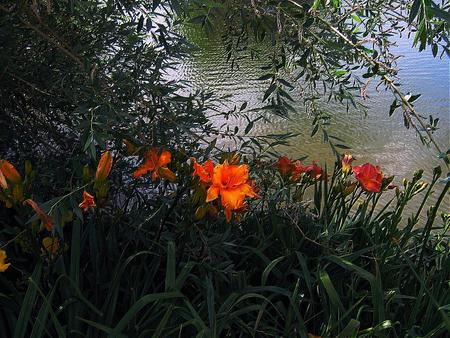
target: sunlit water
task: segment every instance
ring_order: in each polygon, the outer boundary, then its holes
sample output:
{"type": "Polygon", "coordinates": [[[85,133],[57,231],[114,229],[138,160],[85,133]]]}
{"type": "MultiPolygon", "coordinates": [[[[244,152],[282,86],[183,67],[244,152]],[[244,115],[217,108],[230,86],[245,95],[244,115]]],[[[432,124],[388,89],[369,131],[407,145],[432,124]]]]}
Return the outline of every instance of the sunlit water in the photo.
{"type": "MultiPolygon", "coordinates": [[[[369,162],[380,166],[386,175],[395,175],[397,184],[404,178],[411,178],[414,171],[420,168],[425,169],[425,178],[430,179],[434,167],[443,164],[438,158],[436,151],[423,145],[413,130],[408,130],[404,127],[402,114],[399,108],[393,116],[388,115],[389,107],[393,100],[392,93],[385,92],[381,85],[379,91],[375,91],[375,85],[368,90],[368,97],[363,103],[368,107],[367,116],[363,112],[354,109],[347,112],[344,106],[334,103],[328,103],[324,108],[333,114],[329,133],[344,139],[346,145],[351,147],[350,153],[356,157],[358,164],[369,162]]],[[[269,60],[252,60],[248,58],[239,61],[239,67],[232,69],[230,63],[226,63],[226,52],[219,34],[207,34],[198,30],[186,30],[189,42],[199,48],[190,55],[170,77],[189,81],[192,88],[215,92],[218,96],[231,95],[229,102],[222,107],[224,112],[235,105],[239,107],[244,101],[248,101],[248,108],[260,107],[264,91],[268,87],[267,83],[257,80],[265,71],[259,68],[269,60]]],[[[403,91],[423,94],[415,103],[415,107],[424,116],[432,115],[436,118],[440,118],[440,128],[434,136],[444,151],[450,148],[449,122],[450,108],[449,78],[450,66],[449,59],[445,56],[441,59],[432,57],[431,51],[418,52],[411,47],[412,42],[405,37],[397,41],[398,46],[392,49],[392,53],[404,56],[398,61],[399,79],[403,91]]],[[[293,104],[297,112],[291,115],[289,120],[273,117],[270,123],[258,123],[252,130],[253,135],[289,132],[299,134],[291,140],[289,147],[282,147],[277,150],[294,158],[305,156],[323,163],[331,164],[335,159],[329,145],[323,142],[319,132],[316,137],[311,138],[311,117],[307,115],[301,101],[301,94],[294,89],[290,94],[298,101],[293,104]]],[[[450,198],[446,198],[444,209],[450,211],[450,198]]],[[[221,145],[226,148],[234,145],[225,142],[221,145]]],[[[214,121],[219,124],[227,121],[214,121]]],[[[414,203],[410,209],[414,210],[414,203]]]]}

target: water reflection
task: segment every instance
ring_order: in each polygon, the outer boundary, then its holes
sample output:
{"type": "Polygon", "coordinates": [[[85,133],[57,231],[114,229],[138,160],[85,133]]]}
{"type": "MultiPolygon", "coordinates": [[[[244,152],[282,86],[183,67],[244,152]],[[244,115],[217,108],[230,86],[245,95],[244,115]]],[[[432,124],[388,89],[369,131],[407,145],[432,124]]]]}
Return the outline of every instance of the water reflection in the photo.
{"type": "MultiPolygon", "coordinates": [[[[347,112],[345,108],[337,104],[329,103],[323,108],[333,113],[329,133],[344,139],[359,163],[370,162],[381,166],[386,175],[395,175],[397,183],[404,177],[410,178],[415,170],[421,168],[425,170],[426,178],[430,178],[434,167],[442,164],[433,150],[423,146],[414,131],[404,128],[402,114],[398,110],[392,117],[388,116],[389,107],[393,99],[391,92],[377,91],[374,84],[368,91],[368,98],[363,102],[368,108],[367,116],[361,111],[351,110],[347,112]]],[[[232,95],[232,99],[224,111],[234,105],[240,106],[244,101],[248,101],[251,108],[260,106],[266,84],[256,79],[265,73],[260,68],[267,60],[258,60],[244,59],[239,62],[239,68],[232,69],[226,61],[226,53],[219,34],[215,35],[207,34],[197,29],[187,28],[185,34],[198,49],[181,64],[174,77],[190,81],[193,87],[214,92],[219,95],[232,95]]],[[[421,93],[422,97],[415,103],[417,110],[425,116],[431,114],[436,118],[440,118],[440,129],[435,136],[442,149],[449,149],[450,144],[449,125],[450,106],[449,95],[449,58],[434,59],[429,51],[420,53],[411,48],[411,41],[405,37],[397,41],[398,46],[391,51],[395,54],[404,56],[398,62],[400,80],[404,92],[421,93]]],[[[307,155],[311,158],[331,163],[335,160],[331,150],[322,140],[321,135],[311,138],[311,118],[306,115],[299,91],[294,90],[291,94],[296,101],[294,105],[297,111],[289,120],[273,117],[269,123],[258,123],[251,132],[258,135],[270,133],[291,132],[299,135],[290,141],[292,146],[278,149],[294,158],[307,155]]],[[[450,199],[447,199],[445,208],[450,209],[450,199]]]]}

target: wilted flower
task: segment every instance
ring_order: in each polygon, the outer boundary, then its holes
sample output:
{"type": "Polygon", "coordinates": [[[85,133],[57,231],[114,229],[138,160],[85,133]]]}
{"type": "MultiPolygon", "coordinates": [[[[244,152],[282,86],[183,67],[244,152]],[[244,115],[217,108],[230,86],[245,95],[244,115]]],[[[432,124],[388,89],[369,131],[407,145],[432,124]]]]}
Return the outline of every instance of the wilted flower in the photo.
{"type": "Polygon", "coordinates": [[[158,177],[165,178],[172,182],[176,182],[176,176],[168,167],[167,169],[167,164],[171,162],[171,152],[164,150],[162,150],[161,154],[158,154],[158,150],[155,148],[153,148],[144,155],[144,161],[136,170],[133,174],[133,178],[138,178],[150,171],[152,172],[151,178],[154,182],[158,177]]]}
{"type": "Polygon", "coordinates": [[[221,197],[221,203],[223,207],[227,221],[231,221],[231,215],[232,211],[242,209],[246,204],[244,200],[247,197],[256,197],[256,194],[249,183],[248,172],[248,165],[231,165],[226,161],[222,164],[215,166],[212,180],[212,184],[208,190],[206,202],[209,202],[221,197]]]}
{"type": "Polygon", "coordinates": [[[126,139],[123,139],[123,143],[125,144],[125,151],[127,155],[131,155],[135,153],[137,149],[136,145],[130,141],[126,139]]]}
{"type": "Polygon", "coordinates": [[[194,158],[192,158],[193,162],[193,169],[194,167],[193,177],[198,176],[201,182],[207,183],[211,183],[213,176],[214,168],[214,164],[212,160],[208,160],[202,165],[198,163],[197,162],[194,158]]]}
{"type": "Polygon", "coordinates": [[[5,261],[7,257],[6,251],[0,249],[0,272],[2,272],[6,271],[11,264],[9,263],[5,263],[5,261]]]}
{"type": "Polygon", "coordinates": [[[94,199],[94,197],[90,194],[88,192],[84,191],[83,194],[83,200],[79,205],[80,208],[85,212],[87,212],[89,208],[95,208],[96,206],[94,199]]]}
{"type": "Polygon", "coordinates": [[[353,172],[356,178],[359,182],[363,189],[368,192],[373,192],[378,193],[381,188],[383,177],[382,173],[379,167],[368,163],[360,166],[353,166],[353,172]]]}
{"type": "Polygon", "coordinates": [[[44,226],[48,231],[52,231],[54,223],[52,217],[48,215],[40,208],[36,202],[31,199],[28,199],[23,202],[24,205],[27,204],[31,206],[36,213],[39,218],[42,222],[44,226]]]}
{"type": "Polygon", "coordinates": [[[354,159],[352,155],[348,154],[344,154],[341,161],[342,167],[342,172],[346,174],[348,174],[350,173],[352,169],[351,164],[354,159]]]}
{"type": "Polygon", "coordinates": [[[44,247],[45,252],[51,256],[53,256],[57,254],[60,248],[59,238],[49,237],[44,237],[42,241],[43,249],[44,247]]]}
{"type": "Polygon", "coordinates": [[[102,155],[98,164],[98,166],[96,172],[96,180],[105,180],[109,174],[111,170],[112,164],[112,160],[113,162],[112,156],[109,151],[105,151],[102,155]]]}

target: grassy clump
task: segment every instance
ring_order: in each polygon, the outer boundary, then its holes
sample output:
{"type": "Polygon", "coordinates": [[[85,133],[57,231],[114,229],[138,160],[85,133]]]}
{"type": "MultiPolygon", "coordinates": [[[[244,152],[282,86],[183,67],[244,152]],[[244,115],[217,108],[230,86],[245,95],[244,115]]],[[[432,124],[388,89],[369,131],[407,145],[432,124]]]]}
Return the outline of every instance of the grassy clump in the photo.
{"type": "MultiPolygon", "coordinates": [[[[11,337],[79,336],[144,337],[152,336],[171,337],[265,336],[304,337],[311,335],[331,337],[435,337],[448,335],[450,294],[449,286],[450,262],[448,231],[450,224],[448,214],[437,215],[440,205],[447,196],[450,183],[446,183],[435,204],[429,209],[425,218],[419,217],[437,186],[441,173],[438,167],[430,184],[423,183],[420,170],[400,187],[392,187],[390,178],[383,178],[380,193],[369,193],[337,164],[332,174],[322,171],[320,179],[303,174],[296,180],[280,175],[271,163],[257,160],[248,164],[259,189],[259,198],[250,202],[247,211],[229,222],[218,211],[221,203],[204,204],[206,188],[194,177],[186,156],[182,153],[174,156],[170,166],[177,174],[177,181],[138,179],[130,182],[128,158],[117,156],[109,180],[100,182],[85,170],[85,184],[48,203],[41,203],[42,211],[54,219],[53,231],[44,230],[28,207],[17,204],[2,213],[2,224],[9,224],[1,231],[1,238],[12,265],[0,275],[1,293],[0,323],[2,332],[11,337]],[[77,206],[84,188],[94,193],[97,207],[84,214],[77,206]],[[404,208],[415,197],[423,200],[415,215],[405,215],[404,208]],[[58,247],[54,252],[41,244],[44,236],[58,239],[58,247]],[[377,206],[383,195],[389,198],[388,205],[377,206]]],[[[23,198],[37,194],[33,183],[25,190],[23,198]]],[[[33,176],[29,167],[24,181],[33,176]]],[[[235,155],[227,158],[236,162],[240,159],[235,155]]]]}

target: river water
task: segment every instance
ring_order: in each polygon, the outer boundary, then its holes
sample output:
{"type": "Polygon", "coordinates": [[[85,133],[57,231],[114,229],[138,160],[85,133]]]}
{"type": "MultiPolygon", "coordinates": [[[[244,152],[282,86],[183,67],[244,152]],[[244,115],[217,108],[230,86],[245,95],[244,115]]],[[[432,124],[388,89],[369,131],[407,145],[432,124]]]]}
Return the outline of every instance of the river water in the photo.
{"type": "MultiPolygon", "coordinates": [[[[325,109],[333,114],[328,132],[345,140],[345,144],[352,149],[347,151],[355,156],[357,165],[367,162],[379,165],[387,176],[395,175],[397,184],[404,178],[411,178],[414,171],[420,168],[425,169],[425,178],[430,179],[434,167],[443,164],[438,158],[436,151],[423,145],[413,130],[408,130],[404,126],[400,108],[389,118],[389,107],[393,100],[392,93],[384,91],[383,87],[377,92],[375,85],[370,87],[367,93],[369,97],[361,102],[368,107],[367,114],[354,108],[347,112],[344,106],[334,103],[326,104],[325,109]]],[[[217,96],[230,95],[230,99],[221,109],[225,111],[235,105],[239,107],[244,101],[248,101],[248,108],[260,107],[264,91],[269,85],[256,79],[267,72],[259,68],[266,64],[268,60],[254,60],[247,58],[239,61],[239,68],[233,67],[226,60],[225,48],[219,34],[208,34],[198,29],[187,28],[183,33],[197,49],[185,59],[172,76],[179,79],[187,80],[193,88],[214,92],[217,96]]],[[[404,93],[423,94],[414,104],[418,111],[425,116],[431,115],[440,119],[440,128],[434,135],[444,151],[450,148],[449,122],[450,124],[450,63],[448,57],[434,58],[429,50],[420,53],[412,47],[412,40],[404,37],[397,40],[397,46],[392,49],[392,53],[403,56],[398,60],[399,78],[404,93]]],[[[269,123],[259,123],[251,130],[254,135],[290,132],[299,134],[290,140],[290,146],[277,148],[279,152],[295,158],[306,156],[321,163],[333,164],[335,158],[328,144],[324,143],[319,133],[311,139],[311,118],[306,112],[301,100],[301,94],[294,89],[290,94],[296,101],[293,105],[296,109],[296,113],[290,115],[290,119],[272,117],[269,123]]],[[[450,212],[450,197],[445,202],[444,209],[450,212]]],[[[232,144],[222,143],[223,147],[233,148],[232,144]]],[[[217,124],[227,123],[220,119],[217,124]]]]}

